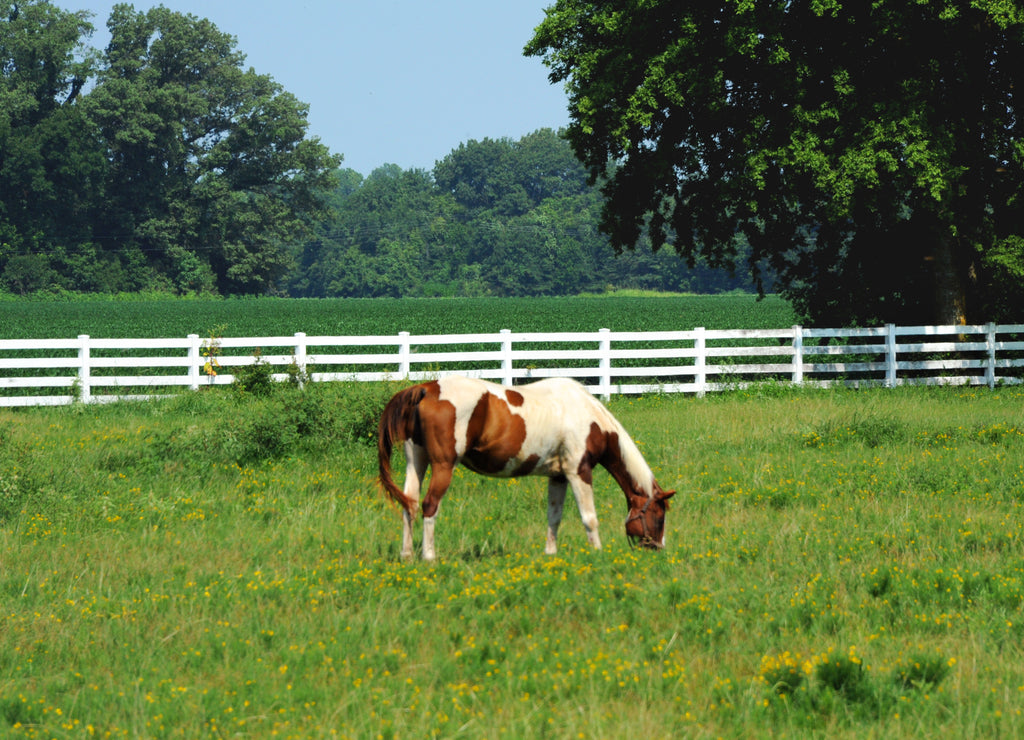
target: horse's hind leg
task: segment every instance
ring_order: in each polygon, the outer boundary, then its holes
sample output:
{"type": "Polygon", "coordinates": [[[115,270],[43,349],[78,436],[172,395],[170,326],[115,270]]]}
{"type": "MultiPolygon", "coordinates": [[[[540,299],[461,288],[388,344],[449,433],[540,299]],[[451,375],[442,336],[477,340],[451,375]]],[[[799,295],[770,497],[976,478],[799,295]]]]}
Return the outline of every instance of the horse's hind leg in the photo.
{"type": "Polygon", "coordinates": [[[568,485],[567,479],[563,476],[555,476],[548,479],[548,526],[545,553],[551,556],[557,552],[557,534],[562,519],[564,502],[568,485]]]}
{"type": "Polygon", "coordinates": [[[403,510],[403,533],[401,554],[403,558],[413,558],[413,522],[419,502],[422,483],[428,463],[426,449],[408,439],[405,443],[405,451],[407,463],[403,492],[409,503],[403,510]]]}
{"type": "Polygon", "coordinates": [[[426,496],[422,504],[423,522],[423,559],[428,560],[434,560],[436,556],[434,541],[434,527],[441,499],[451,483],[453,472],[453,466],[435,460],[431,465],[431,477],[426,496]]]}

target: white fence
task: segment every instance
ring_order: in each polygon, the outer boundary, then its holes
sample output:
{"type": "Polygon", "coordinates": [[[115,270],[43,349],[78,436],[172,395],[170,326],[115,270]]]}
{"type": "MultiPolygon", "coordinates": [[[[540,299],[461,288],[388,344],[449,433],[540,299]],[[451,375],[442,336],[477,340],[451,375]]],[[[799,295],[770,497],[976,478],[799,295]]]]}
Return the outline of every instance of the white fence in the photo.
{"type": "Polygon", "coordinates": [[[0,340],[0,406],[46,405],[151,398],[180,389],[232,383],[239,368],[259,362],[270,364],[278,381],[291,377],[317,382],[343,380],[427,379],[455,373],[491,379],[509,385],[550,376],[576,377],[598,396],[657,392],[702,394],[766,380],[821,386],[837,384],[893,386],[912,383],[986,385],[1021,382],[1024,377],[1024,324],[1022,325],[931,326],[846,329],[709,330],[642,332],[521,333],[509,331],[464,335],[306,336],[202,339],[198,336],[157,339],[103,339],[99,338],[0,340]]]}

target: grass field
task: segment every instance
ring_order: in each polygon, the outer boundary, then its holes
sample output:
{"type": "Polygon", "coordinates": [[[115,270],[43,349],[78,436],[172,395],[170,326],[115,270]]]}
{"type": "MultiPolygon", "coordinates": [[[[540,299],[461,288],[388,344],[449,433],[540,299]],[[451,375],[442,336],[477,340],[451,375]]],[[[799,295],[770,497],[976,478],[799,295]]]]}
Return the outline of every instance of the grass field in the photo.
{"type": "Polygon", "coordinates": [[[590,551],[578,520],[567,515],[557,557],[544,557],[545,486],[541,480],[497,481],[459,473],[438,519],[438,564],[399,561],[400,517],[376,489],[372,433],[376,413],[391,388],[336,384],[300,392],[285,386],[263,398],[215,388],[162,403],[0,411],[0,735],[15,737],[553,737],[1016,737],[1024,730],[1024,517],[1024,436],[1021,389],[903,389],[851,392],[783,391],[774,386],[704,398],[615,398],[610,405],[634,436],[663,485],[678,489],[668,521],[665,552],[633,552],[623,537],[624,503],[607,473],[594,476],[605,550],[590,551]]]}

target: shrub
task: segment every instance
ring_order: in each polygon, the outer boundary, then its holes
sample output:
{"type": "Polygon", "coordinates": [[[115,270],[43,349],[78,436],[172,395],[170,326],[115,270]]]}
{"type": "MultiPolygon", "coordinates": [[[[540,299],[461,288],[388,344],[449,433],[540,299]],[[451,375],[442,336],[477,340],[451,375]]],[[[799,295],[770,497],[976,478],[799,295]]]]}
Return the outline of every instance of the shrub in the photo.
{"type": "Polygon", "coordinates": [[[265,397],[274,393],[276,384],[273,378],[274,367],[262,359],[261,352],[258,348],[253,354],[254,360],[252,364],[238,367],[234,373],[234,381],[231,387],[236,392],[240,394],[250,394],[257,397],[265,397]]]}

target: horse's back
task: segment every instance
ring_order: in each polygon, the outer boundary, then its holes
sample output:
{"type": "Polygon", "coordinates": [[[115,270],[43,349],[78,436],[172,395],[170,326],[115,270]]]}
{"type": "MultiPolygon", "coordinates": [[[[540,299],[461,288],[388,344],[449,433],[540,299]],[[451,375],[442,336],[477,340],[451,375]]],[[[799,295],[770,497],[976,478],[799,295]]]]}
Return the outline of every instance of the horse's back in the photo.
{"type": "Polygon", "coordinates": [[[572,378],[560,377],[552,377],[539,380],[526,385],[516,387],[520,390],[524,390],[530,392],[541,392],[591,396],[588,390],[580,383],[572,378]]]}
{"type": "Polygon", "coordinates": [[[533,474],[558,474],[562,471],[565,455],[577,457],[583,454],[592,423],[597,420],[603,428],[600,405],[582,385],[568,378],[551,378],[520,386],[508,387],[480,379],[458,376],[448,376],[438,381],[438,400],[454,407],[453,430],[455,459],[477,472],[504,477],[533,474]]]}
{"type": "Polygon", "coordinates": [[[592,411],[595,407],[603,408],[599,401],[580,383],[574,379],[561,377],[547,378],[523,385],[508,387],[486,380],[463,376],[448,376],[439,380],[440,398],[451,403],[458,409],[464,409],[471,413],[483,397],[489,394],[504,400],[511,408],[522,413],[528,413],[532,410],[562,411],[569,409],[592,411]]]}

